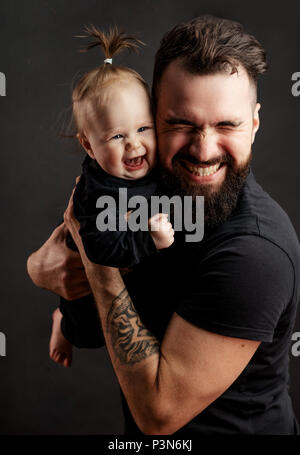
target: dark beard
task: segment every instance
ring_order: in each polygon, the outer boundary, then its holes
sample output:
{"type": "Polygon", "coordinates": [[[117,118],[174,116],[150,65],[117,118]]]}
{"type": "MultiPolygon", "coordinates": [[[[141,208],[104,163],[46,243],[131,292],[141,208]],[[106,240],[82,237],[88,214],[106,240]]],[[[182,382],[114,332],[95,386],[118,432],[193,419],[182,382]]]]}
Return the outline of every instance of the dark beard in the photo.
{"type": "MultiPolygon", "coordinates": [[[[173,164],[174,174],[160,166],[159,171],[160,180],[169,196],[173,195],[186,196],[192,196],[194,201],[196,196],[204,196],[204,209],[205,231],[213,229],[225,222],[227,218],[231,215],[237,204],[238,198],[243,187],[250,169],[250,165],[252,158],[252,151],[246,163],[237,168],[234,168],[234,163],[231,156],[227,156],[221,159],[206,162],[205,164],[212,165],[219,163],[226,163],[227,167],[226,174],[224,180],[218,188],[214,191],[212,185],[208,184],[204,185],[189,182],[182,174],[180,170],[181,165],[179,163],[180,157],[175,158],[173,164]]],[[[190,162],[194,161],[192,157],[188,157],[190,162]]]]}

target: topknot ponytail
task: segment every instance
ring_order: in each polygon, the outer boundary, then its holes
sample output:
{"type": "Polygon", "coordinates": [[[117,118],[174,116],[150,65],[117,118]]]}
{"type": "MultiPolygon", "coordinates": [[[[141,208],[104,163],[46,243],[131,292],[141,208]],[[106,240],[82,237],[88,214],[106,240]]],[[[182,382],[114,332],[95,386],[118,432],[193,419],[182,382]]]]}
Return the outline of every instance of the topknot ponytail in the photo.
{"type": "Polygon", "coordinates": [[[84,29],[85,34],[76,36],[79,38],[95,38],[86,45],[81,46],[80,52],[85,52],[97,46],[100,46],[104,52],[105,58],[112,58],[120,52],[126,48],[130,51],[138,52],[139,48],[145,44],[135,36],[131,35],[119,30],[116,26],[110,29],[108,33],[106,33],[100,30],[93,25],[85,26],[84,29]]]}
{"type": "MultiPolygon", "coordinates": [[[[150,99],[149,87],[142,76],[132,69],[125,67],[118,66],[114,64],[108,64],[104,61],[101,65],[95,68],[82,76],[73,90],[72,96],[73,106],[73,116],[78,132],[80,132],[83,126],[83,116],[81,106],[84,101],[89,100],[97,104],[101,102],[101,95],[105,87],[109,84],[123,80],[135,79],[144,87],[150,99]]],[[[84,26],[83,35],[77,35],[78,38],[89,38],[90,42],[80,47],[80,52],[85,52],[97,46],[101,47],[106,59],[111,59],[125,49],[136,52],[145,44],[135,36],[118,30],[116,26],[112,28],[106,33],[97,28],[94,25],[84,26]]]]}

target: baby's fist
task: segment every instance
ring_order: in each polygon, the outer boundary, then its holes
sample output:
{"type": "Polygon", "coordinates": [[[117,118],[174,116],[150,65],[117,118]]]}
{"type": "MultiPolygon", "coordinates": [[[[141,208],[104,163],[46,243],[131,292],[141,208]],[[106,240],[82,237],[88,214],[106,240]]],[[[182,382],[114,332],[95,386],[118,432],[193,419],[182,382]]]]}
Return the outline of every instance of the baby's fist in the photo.
{"type": "Polygon", "coordinates": [[[162,214],[158,213],[149,219],[148,224],[151,234],[153,240],[155,244],[157,249],[161,249],[169,247],[174,241],[174,231],[172,225],[168,220],[168,214],[162,214]]]}

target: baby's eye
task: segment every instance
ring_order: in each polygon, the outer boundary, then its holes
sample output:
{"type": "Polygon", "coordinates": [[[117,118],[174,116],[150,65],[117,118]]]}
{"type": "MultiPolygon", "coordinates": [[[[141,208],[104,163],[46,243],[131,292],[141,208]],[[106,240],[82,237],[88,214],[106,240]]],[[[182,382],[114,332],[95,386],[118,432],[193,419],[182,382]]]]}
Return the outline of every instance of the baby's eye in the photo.
{"type": "Polygon", "coordinates": [[[121,134],[118,134],[114,136],[110,139],[114,140],[117,140],[123,137],[121,134]]]}
{"type": "Polygon", "coordinates": [[[138,130],[138,132],[143,132],[152,128],[149,126],[142,126],[144,127],[140,127],[138,130]]]}

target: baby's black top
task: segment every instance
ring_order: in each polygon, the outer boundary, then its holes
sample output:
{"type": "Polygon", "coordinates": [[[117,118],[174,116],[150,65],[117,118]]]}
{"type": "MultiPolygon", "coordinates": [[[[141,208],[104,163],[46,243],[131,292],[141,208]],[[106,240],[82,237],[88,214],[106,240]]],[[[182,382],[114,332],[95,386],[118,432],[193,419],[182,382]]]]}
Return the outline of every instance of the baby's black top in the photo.
{"type": "MultiPolygon", "coordinates": [[[[147,211],[150,207],[150,197],[156,193],[158,188],[156,173],[153,169],[144,177],[134,180],[125,179],[113,176],[104,171],[97,162],[87,155],[82,165],[83,172],[75,190],[73,199],[74,205],[74,213],[80,224],[80,233],[86,254],[90,261],[99,264],[115,267],[130,267],[137,264],[145,257],[158,252],[149,231],[140,229],[136,231],[130,230],[128,226],[126,231],[118,230],[120,187],[127,190],[122,192],[127,194],[126,207],[130,198],[134,196],[143,196],[147,201],[147,211]],[[96,225],[96,218],[103,209],[108,214],[107,204],[104,208],[97,208],[96,203],[100,196],[110,196],[115,203],[116,210],[114,214],[113,203],[109,214],[111,220],[116,216],[116,230],[99,231],[96,225]]],[[[120,216],[125,216],[122,212],[120,216]]]]}

